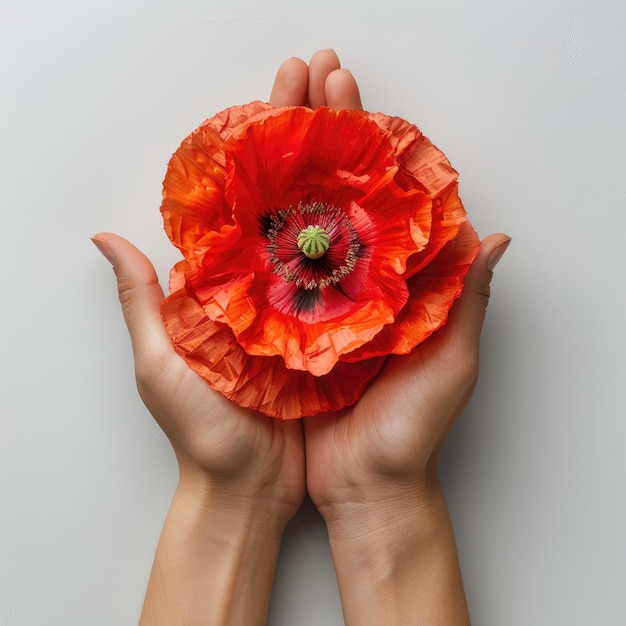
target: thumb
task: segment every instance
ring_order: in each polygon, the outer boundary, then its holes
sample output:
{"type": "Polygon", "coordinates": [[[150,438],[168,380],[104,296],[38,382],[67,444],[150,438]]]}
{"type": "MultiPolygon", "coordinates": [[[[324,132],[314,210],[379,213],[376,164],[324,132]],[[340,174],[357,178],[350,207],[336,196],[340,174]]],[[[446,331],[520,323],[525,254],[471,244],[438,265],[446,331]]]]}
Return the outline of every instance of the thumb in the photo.
{"type": "Polygon", "coordinates": [[[114,234],[108,233],[98,233],[91,239],[97,248],[111,263],[117,278],[119,296],[125,321],[130,334],[136,362],[146,358],[150,361],[149,354],[155,355],[162,354],[164,346],[172,346],[161,319],[160,306],[164,298],[154,267],[147,257],[128,241],[114,234]]]}
{"type": "Polygon", "coordinates": [[[447,326],[450,338],[456,344],[458,340],[462,345],[468,341],[472,342],[472,346],[477,345],[481,332],[490,295],[490,284],[494,268],[510,244],[511,239],[508,235],[497,233],[489,236],[481,241],[479,252],[466,276],[463,292],[451,310],[447,326]]]}

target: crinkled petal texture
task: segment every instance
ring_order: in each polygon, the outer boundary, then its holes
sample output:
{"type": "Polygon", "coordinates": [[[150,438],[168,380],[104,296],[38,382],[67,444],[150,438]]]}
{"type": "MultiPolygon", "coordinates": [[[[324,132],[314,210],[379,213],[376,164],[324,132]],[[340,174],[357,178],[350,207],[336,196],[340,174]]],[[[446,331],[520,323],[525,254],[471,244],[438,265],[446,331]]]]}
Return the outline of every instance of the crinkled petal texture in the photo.
{"type": "Polygon", "coordinates": [[[170,295],[161,306],[164,322],[178,353],[214,388],[239,404],[273,417],[289,419],[340,409],[357,401],[388,355],[409,353],[445,322],[452,304],[462,291],[464,277],[478,250],[478,240],[457,193],[457,174],[443,154],[414,126],[401,119],[358,111],[335,111],[325,108],[277,107],[255,102],[229,109],[206,121],[184,141],[167,166],[161,210],[168,236],[185,257],[170,271],[170,295]],[[302,243],[318,236],[312,248],[302,243]]]}

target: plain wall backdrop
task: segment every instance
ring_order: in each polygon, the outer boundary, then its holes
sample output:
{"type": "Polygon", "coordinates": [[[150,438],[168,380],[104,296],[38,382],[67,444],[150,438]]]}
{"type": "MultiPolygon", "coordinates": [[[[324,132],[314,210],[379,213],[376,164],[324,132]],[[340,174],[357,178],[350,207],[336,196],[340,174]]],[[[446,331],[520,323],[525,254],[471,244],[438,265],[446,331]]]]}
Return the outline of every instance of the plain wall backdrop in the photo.
{"type": "MultiPolygon", "coordinates": [[[[387,0],[301,2],[293,0],[3,0],[0,6],[0,244],[2,278],[0,340],[0,624],[8,626],[121,626],[137,622],[157,537],[178,476],[169,445],[136,395],[129,341],[117,300],[113,273],[88,238],[104,229],[126,236],[151,257],[164,284],[177,255],[164,234],[159,210],[162,179],[170,156],[182,139],[206,118],[228,106],[268,97],[276,68],[289,55],[308,59],[316,49],[332,46],[359,81],[365,107],[413,120],[448,156],[460,175],[460,193],[480,236],[502,230],[512,235],[513,243],[496,271],[481,350],[482,371],[475,397],[450,438],[442,462],[442,476],[454,523],[472,616],[476,626],[622,626],[626,623],[625,590],[626,362],[626,174],[626,6],[622,0],[387,0]]],[[[324,525],[309,502],[287,528],[268,622],[273,626],[335,626],[343,623],[324,525]]]]}

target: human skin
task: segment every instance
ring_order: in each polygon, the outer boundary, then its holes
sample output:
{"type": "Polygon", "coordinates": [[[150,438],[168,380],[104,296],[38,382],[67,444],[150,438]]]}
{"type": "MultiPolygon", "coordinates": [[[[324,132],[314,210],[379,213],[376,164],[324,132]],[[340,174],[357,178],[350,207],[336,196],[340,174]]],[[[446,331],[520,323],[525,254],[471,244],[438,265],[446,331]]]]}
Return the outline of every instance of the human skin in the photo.
{"type": "MultiPolygon", "coordinates": [[[[494,234],[482,241],[479,253],[470,270],[462,297],[455,303],[447,324],[410,355],[390,358],[385,369],[355,406],[334,414],[304,418],[307,491],[326,521],[346,625],[464,625],[470,622],[452,526],[438,476],[438,460],[446,437],[470,399],[478,376],[479,339],[489,298],[492,271],[511,241],[505,234],[494,234]]],[[[336,105],[328,100],[340,93],[342,108],[362,108],[358,87],[350,75],[338,75],[339,61],[331,51],[321,51],[312,61],[322,57],[327,77],[324,96],[316,89],[313,106],[336,105]]],[[[300,92],[292,82],[293,93],[300,92]]]]}
{"type": "MultiPolygon", "coordinates": [[[[114,267],[124,317],[131,335],[139,394],[173,445],[179,467],[179,481],[158,544],[140,621],[143,626],[182,624],[265,624],[282,531],[301,504],[307,489],[327,524],[346,624],[393,624],[464,625],[469,621],[452,528],[437,476],[437,460],[446,436],[471,396],[478,370],[478,341],[488,299],[491,271],[510,240],[503,234],[486,237],[467,277],[465,291],[453,307],[448,324],[409,356],[390,358],[385,369],[355,406],[339,413],[286,421],[268,418],[234,405],[212,389],[175,352],[161,320],[160,306],[164,296],[151,263],[139,250],[117,235],[100,232],[93,241],[114,267]]],[[[362,109],[358,86],[331,49],[317,52],[308,63],[292,57],[279,68],[270,98],[270,104],[362,109]]]]}

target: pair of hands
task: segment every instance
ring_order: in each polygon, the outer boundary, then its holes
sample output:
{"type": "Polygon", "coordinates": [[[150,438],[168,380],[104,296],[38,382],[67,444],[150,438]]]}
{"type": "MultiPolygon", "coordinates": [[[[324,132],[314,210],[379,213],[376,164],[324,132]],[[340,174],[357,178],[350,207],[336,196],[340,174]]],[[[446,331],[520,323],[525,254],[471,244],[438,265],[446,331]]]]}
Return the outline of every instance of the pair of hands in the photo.
{"type": "MultiPolygon", "coordinates": [[[[489,296],[491,272],[510,240],[500,233],[482,240],[480,252],[467,276],[464,293],[454,305],[447,324],[410,355],[390,357],[385,368],[356,405],[339,413],[288,421],[266,418],[229,402],[192,371],[175,352],[161,320],[160,305],[164,297],[151,262],[129,242],[115,235],[103,233],[94,236],[94,243],[112,263],[117,277],[120,300],[133,345],[138,387],[142,399],[171,442],[180,466],[181,484],[206,485],[245,506],[263,500],[265,509],[283,526],[297,511],[307,491],[328,524],[362,514],[364,505],[374,512],[382,501],[389,503],[427,491],[437,483],[437,459],[447,434],[466,405],[473,390],[478,371],[478,341],[489,296]]],[[[308,64],[298,59],[289,59],[279,68],[270,97],[270,104],[361,109],[359,89],[351,73],[341,67],[335,52],[327,50],[316,53],[308,64]]]]}

